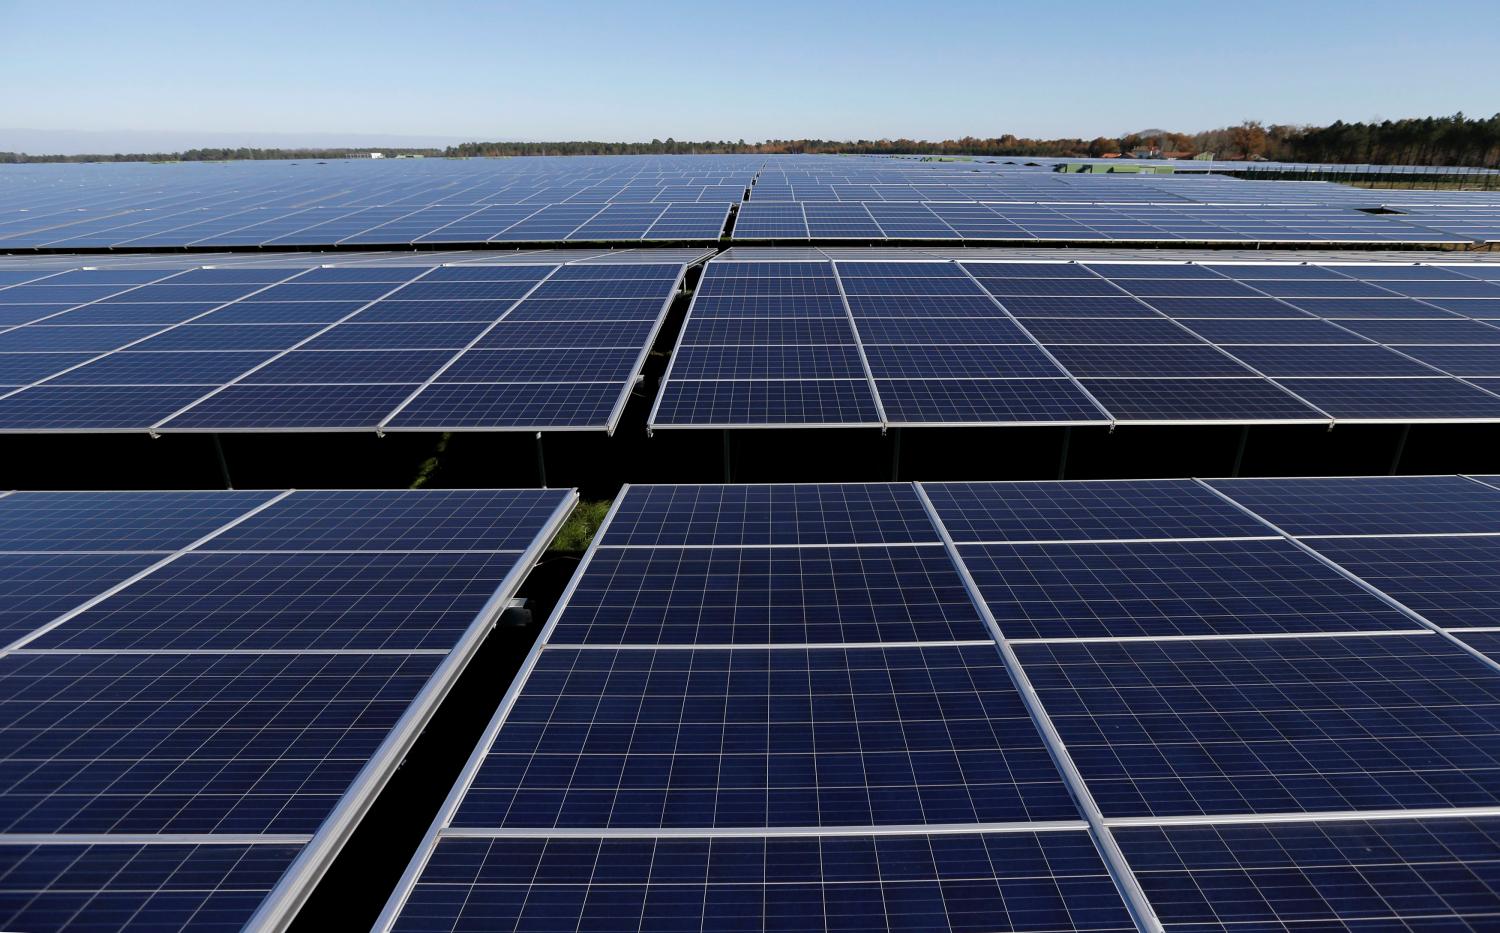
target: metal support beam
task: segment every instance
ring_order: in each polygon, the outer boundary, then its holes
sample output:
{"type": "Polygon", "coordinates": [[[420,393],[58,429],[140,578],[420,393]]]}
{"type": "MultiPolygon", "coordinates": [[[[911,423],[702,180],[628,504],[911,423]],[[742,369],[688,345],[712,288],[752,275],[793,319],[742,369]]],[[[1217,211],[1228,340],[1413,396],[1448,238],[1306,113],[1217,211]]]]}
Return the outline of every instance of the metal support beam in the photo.
{"type": "Polygon", "coordinates": [[[890,480],[894,482],[899,480],[901,453],[901,444],[902,432],[900,428],[892,428],[891,433],[892,451],[890,473],[890,480]]]}
{"type": "Polygon", "coordinates": [[[1063,432],[1060,449],[1057,473],[1056,479],[1061,480],[1066,477],[1070,448],[1072,427],[1064,427],[1063,432]]]}
{"type": "Polygon", "coordinates": [[[722,433],[723,482],[726,484],[732,482],[732,462],[731,435],[729,430],[725,429],[722,433]]]}
{"type": "Polygon", "coordinates": [[[234,489],[226,457],[219,435],[215,432],[211,437],[222,479],[225,489],[230,490],[234,489]]]}
{"type": "Polygon", "coordinates": [[[1411,429],[1411,423],[1402,425],[1389,469],[1387,475],[1397,475],[1411,429]]]}
{"type": "Polygon", "coordinates": [[[1240,476],[1249,436],[1250,429],[1249,425],[1244,425],[1241,429],[1236,452],[1230,474],[1231,478],[1240,476]]]}
{"type": "Polygon", "coordinates": [[[539,431],[535,433],[535,452],[536,466],[538,482],[541,488],[547,488],[547,479],[542,432],[539,431]]]}

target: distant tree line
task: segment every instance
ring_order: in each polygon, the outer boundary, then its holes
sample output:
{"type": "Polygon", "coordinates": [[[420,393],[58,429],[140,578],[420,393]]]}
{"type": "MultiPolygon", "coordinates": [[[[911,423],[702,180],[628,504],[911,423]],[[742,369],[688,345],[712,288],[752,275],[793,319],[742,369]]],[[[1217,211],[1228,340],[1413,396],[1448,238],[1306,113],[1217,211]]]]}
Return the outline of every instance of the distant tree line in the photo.
{"type": "Polygon", "coordinates": [[[352,156],[366,156],[374,150],[387,156],[408,155],[442,156],[442,149],[380,148],[293,149],[240,147],[236,148],[201,148],[178,152],[57,155],[39,155],[0,151],[0,163],[83,162],[144,162],[189,161],[274,160],[303,160],[336,159],[352,156]]]}
{"type": "Polygon", "coordinates": [[[1265,125],[1258,121],[1190,134],[1153,129],[1120,137],[1037,139],[1009,135],[929,141],[904,138],[871,140],[774,139],[761,142],[652,140],[648,142],[473,142],[447,148],[446,155],[456,157],[495,156],[729,153],[769,154],[794,153],[903,154],[946,156],[1051,157],[1092,157],[1139,152],[1191,156],[1209,152],[1222,159],[1500,167],[1500,114],[1475,120],[1458,113],[1448,117],[1430,117],[1368,123],[1337,123],[1324,127],[1277,124],[1265,125]]]}
{"type": "MultiPolygon", "coordinates": [[[[671,138],[637,142],[573,141],[541,142],[469,142],[445,149],[383,149],[384,154],[465,157],[655,154],[742,154],[826,153],[955,156],[1038,157],[1098,157],[1130,153],[1169,154],[1180,157],[1211,153],[1219,159],[1260,159],[1283,161],[1500,167],[1500,115],[1475,119],[1458,112],[1452,116],[1351,123],[1339,121],[1325,127],[1245,121],[1239,125],[1190,134],[1155,129],[1118,137],[1035,139],[1006,134],[998,137],[972,137],[935,141],[902,138],[870,140],[776,139],[752,143],[740,140],[679,141],[671,138]]],[[[305,149],[206,148],[174,153],[55,156],[0,152],[0,162],[211,161],[242,159],[327,159],[366,154],[372,149],[305,149]]]]}

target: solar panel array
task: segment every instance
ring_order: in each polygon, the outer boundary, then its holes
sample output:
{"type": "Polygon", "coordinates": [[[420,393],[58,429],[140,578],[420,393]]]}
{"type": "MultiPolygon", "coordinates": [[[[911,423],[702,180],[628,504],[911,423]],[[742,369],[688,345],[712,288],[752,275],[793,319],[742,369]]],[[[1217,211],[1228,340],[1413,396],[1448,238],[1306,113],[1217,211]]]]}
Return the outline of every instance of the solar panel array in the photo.
{"type": "Polygon", "coordinates": [[[325,266],[129,268],[0,268],[0,432],[149,431],[153,432],[507,430],[613,430],[686,269],[682,261],[592,261],[442,265],[420,262],[325,266]]]}
{"type": "Polygon", "coordinates": [[[1500,671],[1494,576],[1472,550],[1500,537],[1500,489],[1492,477],[1370,479],[631,487],[623,493],[388,906],[379,928],[412,932],[474,929],[929,930],[1485,929],[1500,910],[1500,671]]]}
{"type": "Polygon", "coordinates": [[[1402,216],[1371,214],[1348,208],[1316,205],[1293,207],[1134,204],[1123,206],[1100,204],[881,202],[765,202],[753,200],[740,206],[733,230],[734,240],[855,240],[1088,241],[1220,243],[1251,242],[1289,243],[1469,243],[1472,237],[1406,222],[1402,216]]]}
{"type": "Polygon", "coordinates": [[[1280,182],[1200,174],[1057,173],[1047,164],[946,163],[808,155],[724,156],[389,160],[275,161],[154,165],[135,163],[0,166],[0,250],[62,250],[550,243],[718,242],[734,205],[740,205],[732,233],[736,239],[985,240],[1464,244],[1484,240],[1500,191],[1366,189],[1325,182],[1280,182]],[[1361,212],[1390,206],[1400,213],[1375,215],[1361,212]]]}
{"type": "Polygon", "coordinates": [[[708,263],[648,425],[658,428],[1185,423],[1465,422],[1500,421],[1500,271],[1485,264],[1361,264],[1008,261],[788,261],[742,253],[708,263]]]}
{"type": "Polygon", "coordinates": [[[10,930],[235,930],[253,920],[276,926],[304,899],[577,500],[571,491],[524,490],[327,492],[15,492],[0,500],[0,762],[0,927],[10,930]]]}

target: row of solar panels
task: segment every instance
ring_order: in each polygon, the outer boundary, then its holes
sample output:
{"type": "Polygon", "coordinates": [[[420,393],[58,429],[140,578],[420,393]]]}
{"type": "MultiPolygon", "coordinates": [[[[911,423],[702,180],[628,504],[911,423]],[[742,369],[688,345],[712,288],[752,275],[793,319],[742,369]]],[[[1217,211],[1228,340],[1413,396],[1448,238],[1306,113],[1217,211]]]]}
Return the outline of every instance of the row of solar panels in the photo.
{"type": "MultiPolygon", "coordinates": [[[[1500,478],[1444,477],[630,487],[621,496],[387,906],[382,929],[705,929],[958,930],[1268,929],[1295,920],[1311,929],[1483,929],[1500,903],[1500,605],[1500,478]]],[[[295,912],[575,499],[568,491],[13,493],[0,498],[0,761],[0,927],[29,930],[279,929],[295,912]]]]}
{"type": "MultiPolygon", "coordinates": [[[[647,424],[651,428],[1189,423],[1500,421],[1500,271],[1492,264],[824,260],[788,261],[778,253],[739,252],[708,262],[647,424]]],[[[167,268],[0,268],[0,432],[135,431],[614,430],[686,270],[683,261],[534,261],[438,266],[388,263],[167,268]]]]}
{"type": "Polygon", "coordinates": [[[419,430],[614,430],[652,342],[682,281],[685,265],[680,262],[591,262],[561,264],[299,266],[160,269],[0,270],[0,431],[419,430]]]}
{"type": "Polygon", "coordinates": [[[576,500],[571,491],[478,490],[433,492],[257,492],[13,493],[0,497],[0,865],[0,927],[9,930],[136,931],[278,929],[296,910],[417,737],[576,500]]]}
{"type": "Polygon", "coordinates": [[[581,197],[595,203],[655,201],[740,201],[765,159],[758,156],[687,157],[627,156],[607,157],[321,161],[248,160],[231,162],[38,164],[0,166],[0,205],[39,212],[86,208],[110,210],[273,207],[480,206],[491,204],[555,203],[581,197]]]}
{"type": "Polygon", "coordinates": [[[898,202],[750,202],[740,206],[731,237],[736,240],[831,240],[1102,241],[1193,243],[1355,243],[1430,244],[1486,242],[1497,238],[1493,208],[1420,208],[1409,214],[1373,214],[1338,206],[1275,207],[1137,204],[1133,205],[898,202]]]}
{"type": "MultiPolygon", "coordinates": [[[[1454,244],[1500,241],[1500,222],[1495,208],[1455,207],[1402,208],[1403,213],[1374,215],[1339,206],[1271,207],[1195,205],[1014,204],[934,201],[802,202],[751,201],[741,206],[729,238],[746,241],[783,240],[1090,241],[1198,243],[1343,243],[1454,244]]],[[[0,213],[0,249],[137,249],[171,247],[376,246],[551,242],[718,241],[724,237],[730,202],[633,204],[528,204],[478,207],[258,208],[200,208],[153,211],[67,211],[44,215],[25,212],[0,213]]]]}
{"type": "Polygon", "coordinates": [[[700,203],[616,204],[527,204],[477,207],[387,207],[201,208],[148,211],[65,211],[43,215],[27,212],[0,213],[0,249],[60,248],[245,247],[343,245],[407,245],[411,244],[719,240],[729,214],[730,201],[700,203]]]}
{"type": "Polygon", "coordinates": [[[1489,190],[1372,190],[1322,182],[1285,183],[1202,174],[1071,174],[1048,171],[1050,164],[943,163],[813,156],[730,156],[674,157],[625,156],[602,158],[471,160],[335,161],[315,164],[279,161],[162,165],[115,163],[91,165],[29,165],[0,167],[0,204],[38,213],[83,209],[109,211],[261,208],[476,207],[502,204],[689,202],[739,201],[749,193],[756,200],[805,201],[959,200],[970,201],[1286,204],[1314,204],[1365,207],[1406,204],[1495,204],[1500,192],[1489,190]]]}
{"type": "Polygon", "coordinates": [[[1500,640],[1491,542],[1500,541],[1500,494],[1491,477],[1277,480],[627,488],[387,908],[380,929],[1009,930],[1482,929],[1500,908],[1500,731],[1500,640]]]}
{"type": "Polygon", "coordinates": [[[760,173],[750,194],[750,201],[874,202],[887,201],[961,201],[1098,204],[1182,204],[1339,206],[1365,208],[1414,205],[1482,206],[1500,204],[1500,190],[1426,189],[1368,189],[1327,182],[1288,182],[1240,179],[1216,175],[1088,174],[1017,172],[975,174],[972,170],[940,172],[886,174],[780,169],[772,165],[760,173]]]}
{"type": "Polygon", "coordinates": [[[1040,424],[1490,421],[1500,418],[1500,272],[1485,264],[1450,265],[1020,261],[787,261],[748,253],[710,260],[700,282],[649,425],[653,429],[696,427],[885,426],[1040,424]]]}

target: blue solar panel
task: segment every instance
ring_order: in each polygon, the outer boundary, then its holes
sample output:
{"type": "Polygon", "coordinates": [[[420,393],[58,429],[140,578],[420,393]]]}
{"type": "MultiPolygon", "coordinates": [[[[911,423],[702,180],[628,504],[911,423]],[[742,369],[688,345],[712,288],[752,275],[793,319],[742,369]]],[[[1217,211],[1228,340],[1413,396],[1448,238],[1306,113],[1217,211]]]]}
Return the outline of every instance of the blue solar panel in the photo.
{"type": "MultiPolygon", "coordinates": [[[[239,929],[305,847],[331,831],[324,820],[352,794],[365,801],[377,791],[453,677],[449,651],[471,652],[519,581],[520,565],[560,523],[571,493],[537,490],[479,492],[313,492],[280,495],[262,492],[16,493],[0,498],[0,537],[17,550],[0,554],[0,628],[5,645],[26,637],[0,658],[0,759],[8,778],[0,788],[0,829],[13,835],[0,852],[0,918],[28,929],[239,929]]],[[[331,857],[323,851],[289,890],[300,899],[331,857]]]]}
{"type": "Polygon", "coordinates": [[[1434,633],[1406,636],[1259,640],[1020,645],[1016,651],[1103,812],[1110,817],[1493,806],[1500,797],[1494,777],[1500,770],[1500,680],[1491,668],[1434,633]]]}
{"type": "Polygon", "coordinates": [[[468,345],[485,330],[486,325],[479,323],[429,323],[348,323],[337,325],[313,337],[300,346],[309,350],[446,349],[459,350],[468,345]]]}
{"type": "Polygon", "coordinates": [[[0,658],[0,757],[16,779],[0,790],[0,828],[11,833],[310,833],[316,829],[436,668],[440,655],[76,655],[22,652],[0,658]]]}
{"type": "Polygon", "coordinates": [[[1279,384],[1337,419],[1350,421],[1365,420],[1403,421],[1424,420],[1456,421],[1466,419],[1493,421],[1500,418],[1500,396],[1452,378],[1300,378],[1279,380],[1279,384]]]}
{"type": "Polygon", "coordinates": [[[146,303],[139,304],[102,302],[84,306],[52,316],[46,323],[60,325],[97,325],[112,324],[165,326],[180,323],[214,309],[218,304],[211,302],[146,303]]]}
{"type": "Polygon", "coordinates": [[[1307,319],[1309,314],[1292,305],[1268,298],[1178,298],[1152,297],[1146,306],[1170,317],[1178,319],[1217,318],[1240,319],[1244,318],[1259,319],[1307,319]]]}
{"type": "Polygon", "coordinates": [[[435,373],[455,355],[450,351],[436,350],[404,350],[363,352],[298,350],[277,357],[239,380],[240,386],[313,384],[322,383],[341,385],[368,383],[395,383],[416,384],[424,381],[435,373]]]}
{"type": "Polygon", "coordinates": [[[0,555],[0,647],[6,645],[119,583],[156,562],[161,555],[145,554],[68,554],[64,553],[30,554],[9,553],[0,555]]]}
{"type": "Polygon", "coordinates": [[[887,378],[937,379],[1051,377],[1064,375],[1063,370],[1039,348],[1025,345],[977,346],[929,346],[873,345],[865,350],[872,373],[878,379],[887,378]]]}
{"type": "Polygon", "coordinates": [[[811,346],[695,346],[680,346],[671,363],[673,378],[687,380],[721,378],[732,379],[774,378],[797,379],[863,379],[865,374],[858,350],[851,345],[811,346]]]}
{"type": "Polygon", "coordinates": [[[131,349],[160,351],[217,350],[259,350],[274,351],[288,349],[311,337],[322,329],[320,325],[311,324],[259,325],[228,325],[220,326],[188,324],[176,327],[134,344],[131,349]]]}
{"type": "Polygon", "coordinates": [[[0,845],[0,925],[13,930],[46,931],[67,929],[145,933],[164,930],[181,930],[196,933],[232,933],[241,929],[300,851],[300,845],[264,844],[231,844],[95,844],[0,845]]]}
{"type": "Polygon", "coordinates": [[[515,552],[453,553],[214,553],[190,553],[113,595],[28,645],[33,648],[139,650],[451,649],[515,567],[515,552]]]}
{"type": "Polygon", "coordinates": [[[1367,477],[1351,479],[1235,479],[1212,481],[1214,487],[1292,535],[1376,535],[1430,533],[1500,532],[1500,491],[1457,476],[1426,477],[1367,477]]]}
{"type": "Polygon", "coordinates": [[[487,827],[622,826],[822,826],[1076,818],[1076,811],[993,647],[783,650],[548,650],[540,656],[459,807],[454,825],[487,827]]]}
{"type": "MultiPolygon", "coordinates": [[[[1433,369],[1387,348],[1374,346],[1236,346],[1230,352],[1237,358],[1267,376],[1358,376],[1363,377],[1386,376],[1430,376],[1436,374],[1433,369]]],[[[1288,385],[1296,392],[1296,382],[1288,385]]]]}
{"type": "Polygon", "coordinates": [[[1328,416],[1300,401],[1276,383],[1258,378],[1161,379],[1112,379],[1090,378],[1082,381],[1084,386],[1115,419],[1122,421],[1167,421],[1220,422],[1289,421],[1327,422],[1328,416]]]}
{"type": "Polygon", "coordinates": [[[609,545],[671,547],[675,546],[788,544],[805,545],[939,542],[939,536],[910,484],[787,484],[781,485],[684,486],[658,485],[628,487],[623,495],[602,543],[609,545]]]}
{"type": "Polygon", "coordinates": [[[981,318],[946,317],[920,318],[878,317],[860,317],[858,321],[860,340],[866,344],[1009,344],[1031,345],[1033,341],[1011,320],[1003,317],[981,318]]]}
{"type": "Polygon", "coordinates": [[[633,378],[641,352],[635,348],[553,348],[522,350],[471,350],[453,359],[453,363],[437,375],[437,382],[553,382],[592,381],[618,384],[633,378]]]}
{"type": "Polygon", "coordinates": [[[36,551],[101,550],[168,551],[182,548],[274,497],[273,493],[254,491],[173,492],[23,492],[0,498],[0,538],[14,548],[36,551]]]}
{"type": "Polygon", "coordinates": [[[1168,931],[1297,928],[1339,930],[1481,930],[1500,912],[1500,822],[1492,818],[1410,820],[1126,828],[1115,835],[1168,931]]]}
{"type": "Polygon", "coordinates": [[[53,374],[95,359],[95,354],[85,353],[0,353],[0,386],[22,386],[53,374]]]}
{"type": "Polygon", "coordinates": [[[554,490],[476,490],[367,491],[300,490],[214,538],[205,548],[238,550],[341,549],[368,551],[401,550],[518,550],[527,546],[545,527],[562,499],[554,490]]]}
{"type": "Polygon", "coordinates": [[[1216,348],[1200,345],[1082,345],[1051,345],[1048,350],[1068,372],[1080,377],[1159,377],[1253,376],[1250,370],[1216,348]]]}
{"type": "Polygon", "coordinates": [[[1292,320],[1286,319],[1266,320],[1262,319],[1210,318],[1206,319],[1183,320],[1182,324],[1209,342],[1220,344],[1274,345],[1279,344],[1310,345],[1343,344],[1369,344],[1369,340],[1326,321],[1309,319],[1292,320]]]}
{"type": "Polygon", "coordinates": [[[270,358],[271,354],[265,352],[185,353],[127,351],[114,353],[49,380],[49,385],[198,385],[212,387],[237,377],[270,358]]]}
{"type": "Polygon", "coordinates": [[[1430,536],[1395,538],[1370,537],[1317,539],[1308,543],[1320,553],[1439,626],[1456,627],[1500,625],[1500,581],[1496,580],[1493,568],[1500,559],[1500,538],[1473,536],[1458,537],[1430,536]]]}
{"type": "MultiPolygon", "coordinates": [[[[751,318],[774,317],[800,318],[813,317],[844,318],[847,313],[842,299],[836,295],[699,295],[692,304],[694,319],[721,318],[751,318]]],[[[864,296],[854,301],[901,301],[904,307],[911,302],[900,299],[879,299],[864,296]]]]}
{"type": "Polygon", "coordinates": [[[1419,319],[1456,320],[1457,316],[1451,312],[1416,301],[1399,298],[1340,298],[1318,299],[1296,298],[1286,300],[1297,308],[1327,319],[1342,320],[1382,320],[1419,319]]]}
{"type": "Polygon", "coordinates": [[[160,329],[152,326],[106,325],[69,327],[46,324],[22,327],[0,333],[0,352],[103,352],[147,337],[160,329]]]}
{"type": "Polygon", "coordinates": [[[562,839],[451,839],[438,844],[393,929],[436,933],[481,927],[528,931],[571,929],[766,931],[984,930],[1003,931],[1085,930],[1122,931],[1135,928],[1099,857],[1083,832],[785,838],[562,839]]]}
{"type": "MultiPolygon", "coordinates": [[[[981,296],[961,294],[926,295],[872,294],[850,294],[847,299],[849,308],[856,317],[1002,317],[1004,313],[991,299],[981,296]]],[[[921,281],[948,281],[940,279],[926,279],[921,281]]]]}
{"type": "Polygon", "coordinates": [[[1480,346],[1407,346],[1401,348],[1401,352],[1431,366],[1460,377],[1488,376],[1500,376],[1500,347],[1480,346]]]}
{"type": "Polygon", "coordinates": [[[667,382],[658,401],[654,420],[656,424],[710,426],[826,424],[876,425],[880,423],[868,382],[864,380],[825,379],[821,380],[697,381],[674,379],[667,382]]]}
{"type": "Polygon", "coordinates": [[[1363,336],[1381,343],[1396,345],[1437,344],[1442,345],[1500,345],[1500,328],[1475,321],[1343,321],[1341,325],[1363,336]]]}
{"type": "Polygon", "coordinates": [[[890,424],[1084,424],[1107,423],[1108,419],[1096,404],[1073,382],[1065,378],[1026,379],[877,379],[877,389],[890,424]]]}
{"type": "MultiPolygon", "coordinates": [[[[277,285],[253,276],[244,283],[151,285],[70,311],[69,304],[7,305],[19,326],[0,334],[0,388],[0,431],[177,430],[376,430],[418,390],[472,345],[481,350],[541,351],[512,356],[501,372],[449,381],[488,382],[483,390],[435,387],[405,407],[398,425],[426,429],[614,429],[619,406],[674,295],[682,264],[601,262],[583,265],[290,267],[273,271],[277,285]],[[611,367],[585,367],[596,350],[620,350],[611,367]],[[516,301],[536,289],[550,288],[551,300],[516,301]],[[54,312],[43,324],[23,324],[54,312]]],[[[62,296],[73,286],[51,286],[62,296]]]]}
{"type": "MultiPolygon", "coordinates": [[[[201,317],[198,323],[207,324],[292,324],[305,323],[330,324],[350,316],[366,305],[362,302],[336,301],[299,302],[282,301],[271,302],[244,300],[221,308],[201,317]]],[[[372,311],[386,306],[377,304],[372,306],[372,311]]],[[[466,308],[471,303],[452,303],[466,308]]],[[[360,320],[365,320],[364,316],[356,316],[360,320]]]]}
{"type": "Polygon", "coordinates": [[[1024,541],[1263,536],[1270,533],[1266,526],[1189,480],[1147,480],[1139,481],[1074,481],[1043,483],[924,483],[923,487],[955,541],[1024,541]]]}
{"type": "Polygon", "coordinates": [[[186,430],[320,428],[362,428],[371,430],[416,389],[416,385],[378,385],[374,384],[262,385],[239,384],[230,386],[192,405],[190,409],[162,423],[162,430],[186,430]]]}
{"type": "Polygon", "coordinates": [[[427,387],[387,423],[390,429],[535,428],[587,428],[608,423],[625,390],[619,383],[602,382],[497,384],[470,382],[444,382],[427,387]]]}
{"type": "Polygon", "coordinates": [[[1418,629],[1418,624],[1283,539],[1188,542],[967,545],[959,549],[1002,632],[1009,638],[1059,638],[1274,634],[1297,632],[1340,632],[1418,629]]]}
{"type": "Polygon", "coordinates": [[[602,548],[585,568],[550,641],[555,644],[785,644],[967,640],[988,637],[959,576],[941,545],[912,547],[698,549],[656,548],[602,548]]]}
{"type": "Polygon", "coordinates": [[[1079,317],[1126,318],[1159,318],[1158,312],[1150,306],[1134,298],[1123,295],[1110,295],[1081,297],[1071,296],[1014,296],[1006,295],[1002,303],[1005,309],[1018,317],[1079,317]]]}

